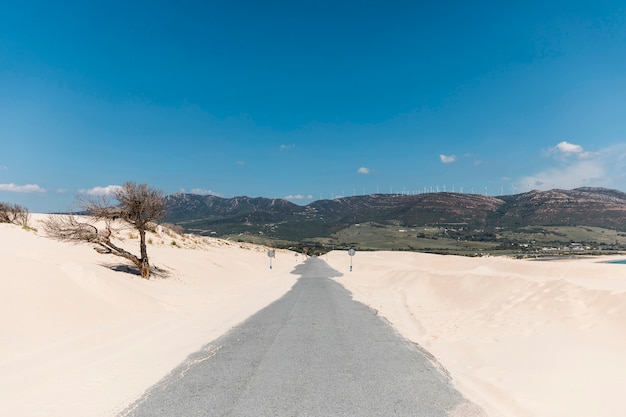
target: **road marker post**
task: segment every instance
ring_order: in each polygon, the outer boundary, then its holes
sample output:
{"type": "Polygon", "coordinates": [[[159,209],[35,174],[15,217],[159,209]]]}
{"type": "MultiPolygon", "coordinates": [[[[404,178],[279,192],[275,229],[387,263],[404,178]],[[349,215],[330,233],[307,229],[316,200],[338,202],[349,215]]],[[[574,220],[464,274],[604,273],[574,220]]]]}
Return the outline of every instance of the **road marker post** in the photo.
{"type": "Polygon", "coordinates": [[[348,252],[348,253],[350,257],[350,272],[352,272],[353,267],[352,263],[352,259],[356,252],[354,248],[350,248],[348,252]]]}

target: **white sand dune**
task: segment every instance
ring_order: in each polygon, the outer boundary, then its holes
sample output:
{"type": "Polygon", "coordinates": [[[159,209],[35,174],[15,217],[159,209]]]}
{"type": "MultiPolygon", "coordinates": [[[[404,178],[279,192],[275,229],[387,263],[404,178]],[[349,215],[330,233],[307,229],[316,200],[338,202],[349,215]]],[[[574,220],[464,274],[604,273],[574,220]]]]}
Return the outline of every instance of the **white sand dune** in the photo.
{"type": "MultiPolygon", "coordinates": [[[[161,232],[149,235],[151,262],[163,272],[148,281],[129,273],[114,270],[125,263],[119,258],[98,254],[89,247],[59,243],[13,225],[0,224],[0,282],[3,297],[0,306],[0,416],[113,416],[192,353],[288,291],[298,277],[290,273],[297,262],[293,253],[278,250],[272,271],[264,247],[161,232]]],[[[349,258],[346,252],[334,252],[322,258],[345,275],[336,279],[354,293],[355,298],[375,308],[404,335],[433,353],[465,396],[484,407],[490,417],[624,416],[626,409],[620,394],[626,383],[626,265],[610,265],[588,260],[560,262],[517,261],[501,258],[470,258],[394,252],[356,253],[353,272],[348,272],[349,258]]],[[[135,252],[139,244],[129,230],[119,235],[125,248],[135,252]]],[[[38,229],[40,216],[35,216],[31,224],[38,229]]]]}
{"type": "MultiPolygon", "coordinates": [[[[149,253],[152,263],[166,274],[147,281],[135,275],[113,270],[123,264],[122,258],[100,255],[88,245],[77,246],[54,241],[12,225],[0,224],[0,283],[3,293],[0,312],[0,416],[113,416],[192,353],[288,291],[298,277],[290,273],[295,263],[292,252],[277,251],[271,271],[265,248],[204,238],[150,233],[149,253]]],[[[119,236],[125,237],[124,247],[138,253],[138,240],[130,238],[132,232],[126,231],[119,236]]],[[[35,215],[31,225],[41,228],[37,220],[43,217],[35,215]]]]}
{"type": "Polygon", "coordinates": [[[396,252],[358,252],[354,258],[354,271],[349,273],[349,256],[345,253],[333,252],[326,257],[330,264],[345,275],[336,279],[354,293],[354,298],[376,309],[406,337],[427,349],[450,373],[454,382],[467,397],[482,406],[490,416],[583,417],[594,416],[617,417],[626,415],[626,404],[621,396],[626,383],[626,265],[612,265],[593,260],[546,261],[524,261],[501,258],[472,258],[396,252]]]}

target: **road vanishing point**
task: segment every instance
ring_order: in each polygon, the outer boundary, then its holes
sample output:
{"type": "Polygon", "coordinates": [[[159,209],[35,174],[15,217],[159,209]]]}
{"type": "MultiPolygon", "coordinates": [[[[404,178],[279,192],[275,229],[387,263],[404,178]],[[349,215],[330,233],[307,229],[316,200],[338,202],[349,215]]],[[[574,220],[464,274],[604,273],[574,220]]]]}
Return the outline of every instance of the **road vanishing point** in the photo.
{"type": "Polygon", "coordinates": [[[239,325],[193,354],[161,381],[151,388],[118,416],[123,417],[155,417],[230,416],[234,417],[355,416],[484,417],[482,410],[467,400],[454,388],[445,372],[427,352],[404,338],[370,308],[353,300],[351,294],[331,277],[342,276],[319,258],[310,258],[291,273],[302,275],[288,293],[239,325]]]}

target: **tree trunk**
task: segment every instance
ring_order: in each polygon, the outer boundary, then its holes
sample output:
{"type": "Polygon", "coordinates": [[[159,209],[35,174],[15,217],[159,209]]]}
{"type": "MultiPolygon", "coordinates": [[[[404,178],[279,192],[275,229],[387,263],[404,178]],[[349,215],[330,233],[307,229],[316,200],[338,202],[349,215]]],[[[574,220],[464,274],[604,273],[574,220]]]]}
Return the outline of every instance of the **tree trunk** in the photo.
{"type": "Polygon", "coordinates": [[[150,268],[147,256],[145,253],[145,247],[142,251],[144,254],[144,258],[140,258],[123,249],[118,247],[114,244],[111,241],[108,237],[103,237],[98,241],[96,242],[101,248],[95,248],[97,252],[104,254],[110,254],[124,258],[132,262],[140,271],[142,277],[149,280],[150,268]]]}
{"type": "Polygon", "coordinates": [[[140,239],[141,265],[140,269],[142,277],[149,280],[150,276],[150,268],[149,261],[147,253],[146,240],[146,234],[145,229],[141,228],[139,230],[140,239]]]}
{"type": "Polygon", "coordinates": [[[147,258],[142,260],[141,269],[141,276],[144,278],[149,280],[150,278],[150,266],[147,258]]]}

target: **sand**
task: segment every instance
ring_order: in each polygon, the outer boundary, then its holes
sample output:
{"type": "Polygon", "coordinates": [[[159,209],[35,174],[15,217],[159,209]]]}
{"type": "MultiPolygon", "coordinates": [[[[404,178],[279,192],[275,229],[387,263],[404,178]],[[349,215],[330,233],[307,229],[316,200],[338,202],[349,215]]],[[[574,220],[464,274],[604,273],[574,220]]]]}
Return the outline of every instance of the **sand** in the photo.
{"type": "MultiPolygon", "coordinates": [[[[163,230],[149,235],[149,255],[158,272],[149,282],[127,271],[123,259],[96,253],[90,246],[59,243],[43,236],[38,214],[30,222],[37,231],[0,223],[0,359],[0,416],[114,416],[187,357],[287,292],[298,277],[290,272],[303,259],[288,251],[277,251],[270,271],[267,248],[222,240],[178,235],[163,230]]],[[[346,252],[334,252],[321,257],[344,275],[335,279],[354,293],[354,298],[374,308],[406,337],[426,348],[467,398],[482,406],[490,417],[626,416],[626,407],[621,398],[621,388],[626,385],[626,265],[611,265],[592,260],[538,262],[496,258],[471,258],[395,252],[356,252],[353,272],[349,272],[349,257],[346,252]]],[[[118,233],[119,244],[134,253],[139,248],[136,236],[129,230],[118,233]]],[[[451,417],[473,417],[471,411],[456,410],[451,417]]]]}
{"type": "Polygon", "coordinates": [[[621,396],[626,380],[626,265],[599,263],[599,259],[556,261],[533,261],[502,258],[475,258],[394,252],[358,252],[353,259],[353,272],[349,272],[349,257],[346,252],[334,252],[326,256],[327,262],[345,275],[336,279],[354,293],[354,298],[374,308],[405,336],[428,350],[449,373],[454,383],[467,398],[482,406],[489,416],[518,417],[586,417],[591,416],[616,417],[626,415],[626,405],[621,396]]]}
{"type": "MultiPolygon", "coordinates": [[[[121,258],[96,253],[89,245],[72,245],[51,240],[42,236],[41,215],[34,215],[31,224],[38,232],[0,223],[0,286],[3,290],[0,308],[0,416],[43,416],[54,417],[114,416],[192,353],[284,294],[295,282],[297,276],[290,273],[295,263],[293,253],[278,250],[270,271],[266,248],[205,238],[163,233],[149,235],[148,252],[152,262],[162,272],[148,281],[123,270],[126,264],[121,258]]],[[[131,230],[120,233],[120,245],[138,254],[138,241],[131,230]]]]}

